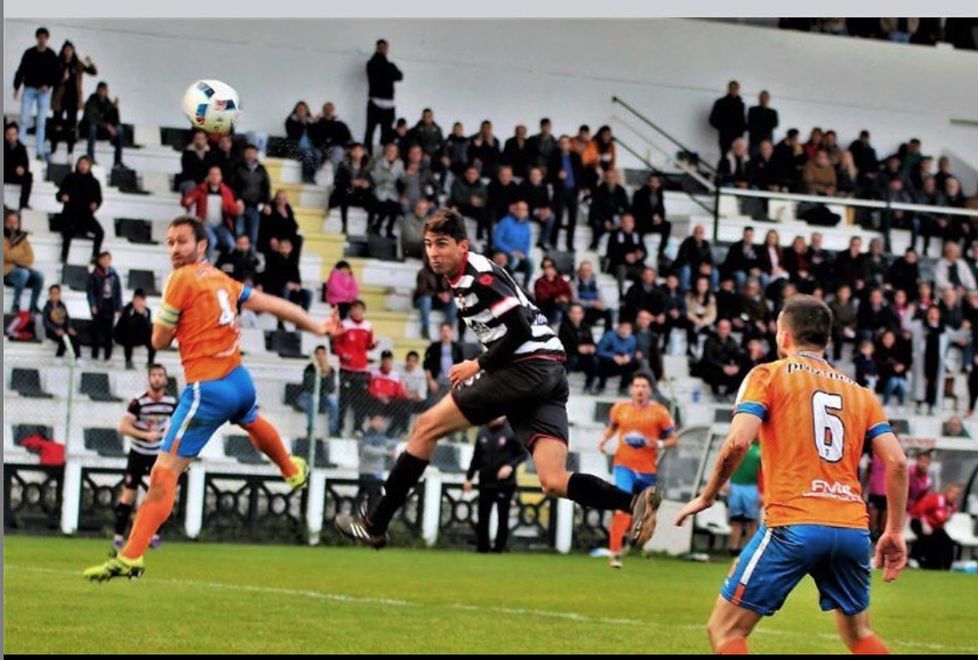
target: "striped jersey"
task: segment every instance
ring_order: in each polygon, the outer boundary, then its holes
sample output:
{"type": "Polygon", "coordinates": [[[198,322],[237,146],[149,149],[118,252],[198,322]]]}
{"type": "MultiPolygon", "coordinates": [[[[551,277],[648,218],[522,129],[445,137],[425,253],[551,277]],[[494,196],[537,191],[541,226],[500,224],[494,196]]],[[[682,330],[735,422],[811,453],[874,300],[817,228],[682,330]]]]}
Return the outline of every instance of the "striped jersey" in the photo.
{"type": "Polygon", "coordinates": [[[130,401],[125,415],[132,420],[135,427],[142,431],[157,429],[161,431],[161,437],[159,442],[152,442],[135,437],[131,438],[131,447],[134,452],[146,455],[158,455],[162,438],[165,434],[178,403],[176,397],[165,393],[160,399],[154,399],[148,391],[130,401]]]}
{"type": "Polygon", "coordinates": [[[501,317],[514,308],[519,308],[531,327],[532,337],[514,350],[513,359],[523,359],[534,357],[563,360],[565,356],[563,345],[548,324],[546,318],[505,270],[482,255],[468,252],[464,267],[449,283],[453,290],[460,314],[469,329],[473,331],[488,351],[503,340],[511,330],[501,317]]]}

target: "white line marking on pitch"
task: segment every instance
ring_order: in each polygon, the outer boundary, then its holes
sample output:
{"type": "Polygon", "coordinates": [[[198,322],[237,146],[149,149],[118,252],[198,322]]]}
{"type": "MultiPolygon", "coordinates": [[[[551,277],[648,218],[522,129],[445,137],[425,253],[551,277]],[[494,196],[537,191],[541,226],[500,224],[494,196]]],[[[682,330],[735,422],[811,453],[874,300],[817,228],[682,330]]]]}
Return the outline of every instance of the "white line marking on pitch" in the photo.
{"type": "MultiPolygon", "coordinates": [[[[398,607],[440,607],[477,612],[495,613],[518,616],[532,616],[566,620],[584,623],[593,623],[610,625],[651,626],[705,631],[705,625],[688,624],[672,625],[659,622],[624,618],[598,617],[572,612],[476,605],[458,603],[452,604],[422,603],[393,599],[354,596],[307,590],[170,578],[161,578],[160,582],[178,585],[235,591],[293,596],[341,603],[364,604],[375,604],[398,607]]],[[[952,646],[935,643],[895,640],[884,640],[893,645],[937,651],[971,653],[978,651],[978,646],[952,646]]],[[[42,567],[34,567],[7,563],[4,568],[24,571],[80,577],[80,572],[42,567]]],[[[755,632],[762,634],[799,637],[812,637],[807,633],[759,628],[755,632]]],[[[838,636],[826,633],[819,633],[815,636],[825,639],[837,640],[838,636]]]]}

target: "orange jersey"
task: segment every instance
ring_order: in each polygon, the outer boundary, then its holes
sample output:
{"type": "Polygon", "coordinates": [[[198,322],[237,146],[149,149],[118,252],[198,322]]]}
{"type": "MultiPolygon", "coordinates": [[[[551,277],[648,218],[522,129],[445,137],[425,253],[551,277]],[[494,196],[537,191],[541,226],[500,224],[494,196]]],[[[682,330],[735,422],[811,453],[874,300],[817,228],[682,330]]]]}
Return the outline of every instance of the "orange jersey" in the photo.
{"type": "Polygon", "coordinates": [[[614,459],[614,465],[626,467],[639,473],[652,474],[657,473],[658,452],[655,441],[668,436],[673,433],[675,425],[671,416],[667,409],[659,403],[651,401],[641,407],[630,400],[615,403],[610,412],[610,422],[618,430],[618,446],[614,459]]]}
{"type": "Polygon", "coordinates": [[[171,273],[164,288],[162,305],[155,322],[174,329],[187,382],[211,381],[223,378],[241,363],[239,347],[238,306],[249,298],[252,290],[206,262],[184,266],[171,273]]]}
{"type": "Polygon", "coordinates": [[[862,497],[857,468],[866,442],[891,430],[878,400],[871,390],[861,387],[815,354],[801,353],[785,359],[756,367],[749,373],[740,389],[734,414],[753,414],[761,419],[760,437],[765,496],[765,524],[770,527],[798,524],[816,524],[838,527],[865,529],[868,525],[868,514],[862,497]]]}

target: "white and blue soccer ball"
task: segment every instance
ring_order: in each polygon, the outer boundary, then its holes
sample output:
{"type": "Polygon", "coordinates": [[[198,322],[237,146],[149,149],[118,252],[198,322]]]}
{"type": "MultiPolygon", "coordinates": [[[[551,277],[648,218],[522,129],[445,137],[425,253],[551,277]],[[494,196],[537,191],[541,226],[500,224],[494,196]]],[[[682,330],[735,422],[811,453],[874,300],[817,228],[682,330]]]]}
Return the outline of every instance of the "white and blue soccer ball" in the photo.
{"type": "Polygon", "coordinates": [[[193,83],[186,91],[184,95],[182,105],[184,112],[195,128],[214,134],[228,134],[238,117],[240,109],[240,102],[237,92],[229,85],[219,80],[200,80],[193,83]]]}

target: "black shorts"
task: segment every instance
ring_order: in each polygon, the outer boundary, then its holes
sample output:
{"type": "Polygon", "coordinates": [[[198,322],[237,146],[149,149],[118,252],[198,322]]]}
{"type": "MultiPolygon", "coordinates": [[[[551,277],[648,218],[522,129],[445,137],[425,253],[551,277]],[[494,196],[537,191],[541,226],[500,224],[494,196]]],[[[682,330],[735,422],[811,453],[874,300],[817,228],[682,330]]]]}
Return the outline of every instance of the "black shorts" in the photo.
{"type": "Polygon", "coordinates": [[[493,372],[480,374],[473,383],[451,390],[452,398],[467,420],[474,426],[481,426],[500,416],[506,416],[519,441],[529,449],[538,437],[554,437],[567,444],[569,432],[566,407],[569,391],[565,370],[561,362],[544,359],[530,359],[511,363],[493,372]]]}
{"type": "Polygon", "coordinates": [[[144,478],[149,476],[152,469],[157,459],[157,455],[148,455],[139,453],[132,450],[129,452],[123,484],[125,488],[136,490],[139,488],[144,478]]]}

